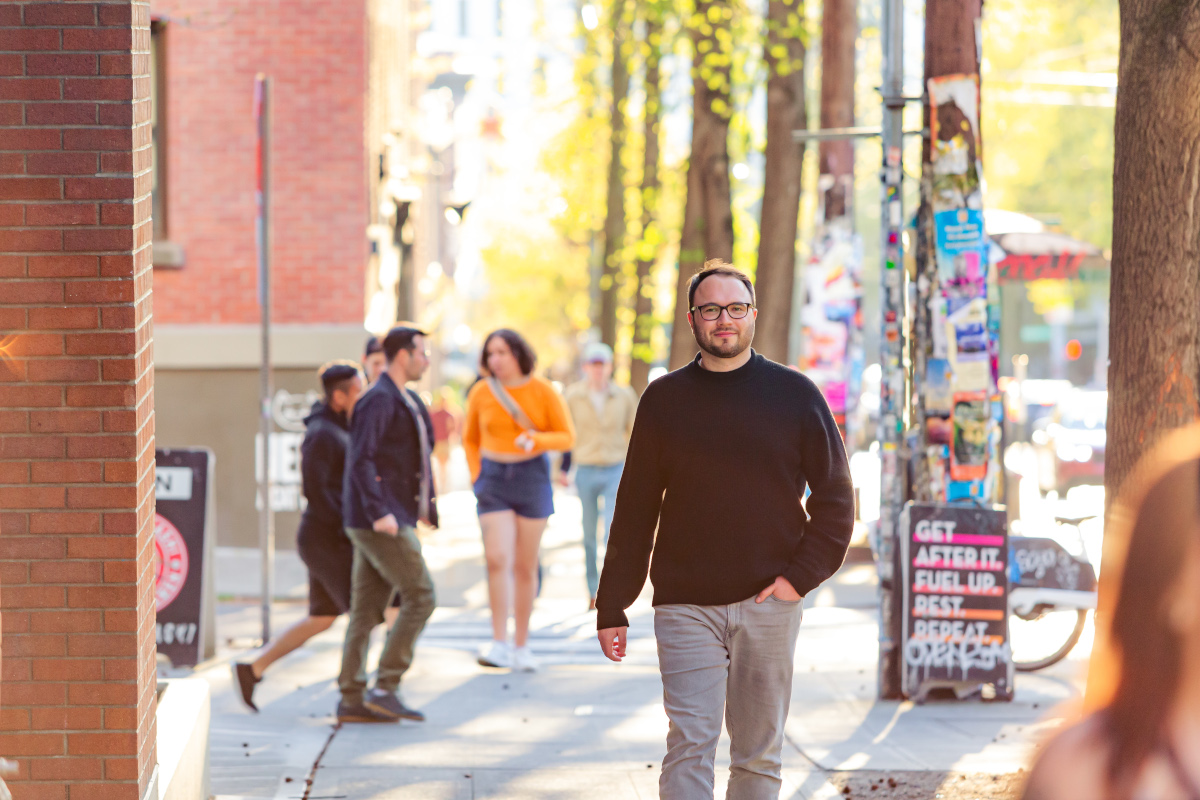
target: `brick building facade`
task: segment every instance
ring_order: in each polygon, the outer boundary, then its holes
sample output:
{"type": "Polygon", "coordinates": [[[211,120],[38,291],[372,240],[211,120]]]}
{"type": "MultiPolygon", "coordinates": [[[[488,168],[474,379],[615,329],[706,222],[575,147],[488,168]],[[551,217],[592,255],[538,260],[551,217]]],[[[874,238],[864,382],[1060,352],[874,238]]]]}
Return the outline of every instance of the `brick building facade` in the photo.
{"type": "Polygon", "coordinates": [[[157,797],[154,498],[154,447],[207,444],[217,452],[218,529],[223,540],[253,539],[258,314],[254,271],[252,85],[257,71],[274,77],[273,209],[277,385],[299,391],[314,387],[313,368],[328,358],[360,355],[367,305],[395,296],[398,277],[380,269],[398,236],[396,196],[412,192],[397,164],[406,164],[404,122],[412,77],[391,52],[384,67],[379,43],[412,41],[409,1],[156,3],[122,0],[34,2],[0,2],[0,632],[0,754],[19,763],[13,792],[21,800],[135,800],[157,797]]]}
{"type": "Polygon", "coordinates": [[[148,4],[124,2],[0,3],[0,583],[3,637],[0,648],[0,755],[16,759],[20,770],[14,790],[20,800],[138,799],[153,791],[156,782],[153,501],[154,429],[151,359],[151,156],[148,4]]]}
{"type": "Polygon", "coordinates": [[[257,325],[255,222],[255,122],[252,111],[255,74],[262,72],[274,79],[271,143],[274,307],[274,323],[363,326],[367,211],[367,159],[364,134],[367,60],[365,2],[265,3],[257,0],[157,0],[153,5],[159,74],[160,135],[166,171],[158,186],[165,191],[165,219],[156,224],[160,264],[164,244],[173,245],[179,269],[159,269],[155,274],[156,325],[257,325]]]}
{"type": "MultiPolygon", "coordinates": [[[[372,306],[377,329],[396,320],[396,287],[387,272],[395,250],[395,205],[387,194],[406,183],[393,175],[406,163],[404,131],[411,130],[411,47],[415,22],[407,0],[311,0],[289,3],[254,0],[157,0],[152,4],[158,169],[155,234],[156,389],[160,447],[208,446],[215,451],[218,545],[252,547],[257,544],[255,454],[258,413],[259,316],[255,240],[255,125],[252,108],[255,74],[271,76],[270,208],[275,380],[293,420],[316,386],[315,368],[333,358],[360,358],[368,334],[363,322],[372,306]]],[[[300,497],[295,451],[301,431],[280,431],[276,502],[280,547],[292,545],[300,497]]]]}

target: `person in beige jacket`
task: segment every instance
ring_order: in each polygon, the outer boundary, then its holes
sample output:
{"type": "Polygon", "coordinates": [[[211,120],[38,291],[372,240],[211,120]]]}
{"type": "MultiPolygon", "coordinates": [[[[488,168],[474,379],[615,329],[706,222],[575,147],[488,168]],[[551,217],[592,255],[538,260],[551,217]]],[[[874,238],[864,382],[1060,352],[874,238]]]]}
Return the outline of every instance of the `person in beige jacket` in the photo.
{"type": "Polygon", "coordinates": [[[602,343],[591,343],[584,350],[584,379],[568,387],[563,394],[576,428],[576,444],[571,456],[576,468],[575,480],[582,507],[583,538],[590,609],[594,609],[599,577],[597,558],[598,525],[603,502],[603,542],[607,539],[638,400],[636,393],[631,388],[612,383],[613,355],[611,348],[602,343]]]}

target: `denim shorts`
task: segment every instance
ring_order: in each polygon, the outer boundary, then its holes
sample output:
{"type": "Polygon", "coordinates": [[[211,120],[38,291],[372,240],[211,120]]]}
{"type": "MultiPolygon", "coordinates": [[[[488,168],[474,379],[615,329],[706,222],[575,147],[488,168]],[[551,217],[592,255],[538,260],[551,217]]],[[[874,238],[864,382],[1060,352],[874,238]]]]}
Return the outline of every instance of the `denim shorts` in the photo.
{"type": "Polygon", "coordinates": [[[553,492],[550,477],[550,459],[544,454],[526,461],[510,464],[483,459],[480,473],[474,484],[474,491],[477,501],[477,510],[479,514],[509,510],[513,511],[519,516],[531,519],[545,519],[554,513],[553,492]]]}

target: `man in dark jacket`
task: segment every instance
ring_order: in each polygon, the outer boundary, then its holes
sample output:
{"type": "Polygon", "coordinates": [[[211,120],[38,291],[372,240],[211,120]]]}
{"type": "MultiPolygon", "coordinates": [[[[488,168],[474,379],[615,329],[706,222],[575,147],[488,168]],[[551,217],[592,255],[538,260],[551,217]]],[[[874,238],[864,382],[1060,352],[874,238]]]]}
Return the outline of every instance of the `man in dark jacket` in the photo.
{"type": "Polygon", "coordinates": [[[324,391],[324,399],[315,403],[309,416],[305,419],[306,431],[301,447],[301,470],[303,490],[307,502],[297,534],[297,550],[309,573],[309,611],[307,616],[292,626],[263,650],[255,661],[234,663],[234,676],[244,702],[251,710],[258,711],[253,701],[253,691],[268,666],[332,626],[337,616],[350,610],[351,580],[353,548],[342,527],[342,493],[346,453],[349,442],[349,417],[363,388],[363,379],[358,366],[351,362],[331,362],[320,368],[319,375],[324,391]]]}
{"type": "Polygon", "coordinates": [[[337,710],[338,721],[382,722],[403,719],[423,721],[423,713],[404,705],[397,694],[401,678],[410,666],[416,642],[435,606],[434,588],[415,530],[418,520],[436,528],[437,517],[430,462],[433,428],[430,416],[419,396],[404,385],[420,378],[429,364],[424,331],[400,325],[384,336],[383,346],[388,368],[359,401],[352,423],[343,498],[343,524],[355,548],[351,608],[339,681],[342,697],[337,710]],[[397,589],[403,598],[399,615],[387,638],[379,662],[375,687],[367,691],[365,662],[371,629],[381,621],[389,598],[397,589]]]}

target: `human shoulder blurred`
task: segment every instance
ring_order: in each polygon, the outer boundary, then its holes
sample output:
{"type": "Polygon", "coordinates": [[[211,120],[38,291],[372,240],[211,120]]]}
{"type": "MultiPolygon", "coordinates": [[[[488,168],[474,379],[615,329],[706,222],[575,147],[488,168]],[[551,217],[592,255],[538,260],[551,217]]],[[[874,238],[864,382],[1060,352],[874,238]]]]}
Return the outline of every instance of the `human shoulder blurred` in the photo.
{"type": "Polygon", "coordinates": [[[1060,733],[1040,754],[1025,796],[1031,800],[1072,800],[1091,796],[1101,800],[1189,800],[1200,796],[1200,424],[1164,435],[1163,441],[1145,453],[1123,485],[1106,521],[1104,567],[1100,580],[1096,630],[1084,701],[1091,716],[1060,733]]]}
{"type": "Polygon", "coordinates": [[[1024,800],[1066,800],[1070,798],[1093,798],[1101,800],[1107,795],[1107,772],[1109,760],[1109,749],[1098,718],[1090,717],[1060,732],[1044,746],[1026,784],[1023,796],[1024,800]]]}

